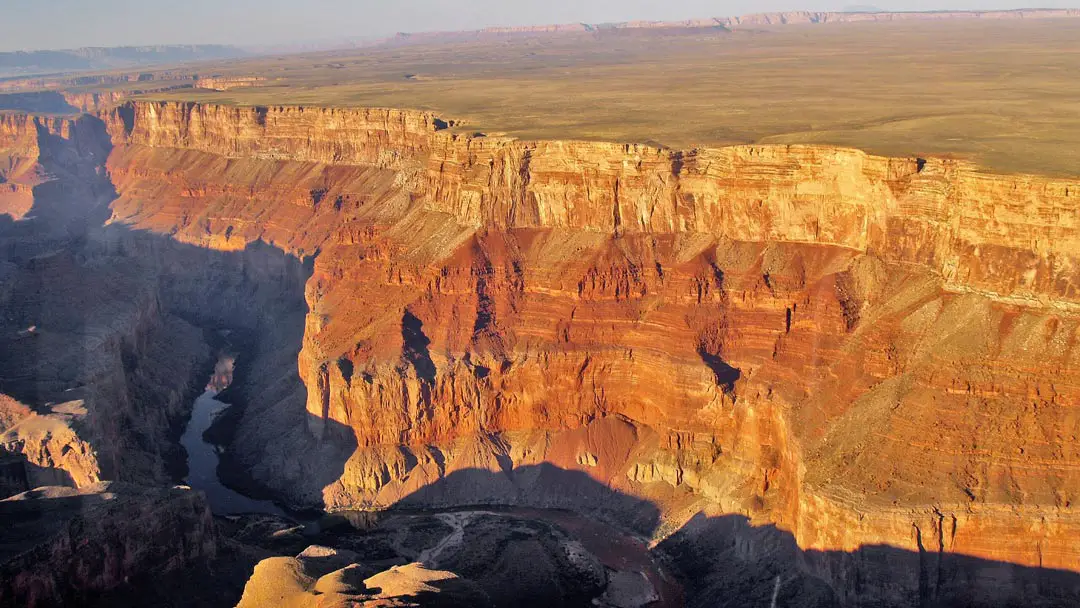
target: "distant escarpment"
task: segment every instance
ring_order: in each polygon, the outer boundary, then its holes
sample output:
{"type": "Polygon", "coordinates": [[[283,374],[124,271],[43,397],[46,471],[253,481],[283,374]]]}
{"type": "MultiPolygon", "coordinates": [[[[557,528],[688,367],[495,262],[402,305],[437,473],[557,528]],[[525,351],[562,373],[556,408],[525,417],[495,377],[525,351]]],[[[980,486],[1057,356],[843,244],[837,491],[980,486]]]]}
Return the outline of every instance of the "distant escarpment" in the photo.
{"type": "Polygon", "coordinates": [[[878,602],[911,606],[975,587],[1020,594],[1033,579],[981,577],[995,568],[1037,567],[1080,572],[1075,542],[1080,385],[1078,262],[1080,180],[990,174],[955,159],[885,158],[827,146],[740,146],[679,151],[639,145],[563,141],[537,142],[455,135],[435,114],[387,109],[253,108],[136,101],[99,114],[110,145],[102,171],[116,195],[107,208],[114,246],[166,277],[153,291],[168,314],[260,328],[255,354],[239,363],[236,395],[242,406],[227,457],[256,482],[295,504],[339,509],[488,503],[566,507],[614,518],[658,539],[680,529],[673,546],[692,554],[709,529],[690,517],[743,517],[732,533],[741,563],[774,558],[781,545],[750,529],[780,530],[802,554],[789,562],[829,584],[843,605],[878,602]],[[912,557],[885,563],[866,548],[883,544],[912,557]],[[640,517],[643,500],[660,511],[659,522],[640,517]]]}
{"type": "Polygon", "coordinates": [[[240,48],[221,45],[165,45],[161,46],[102,47],[86,47],[77,49],[0,52],[0,76],[14,76],[85,71],[91,70],[129,69],[162,64],[242,57],[245,53],[240,48]]]}
{"type": "Polygon", "coordinates": [[[564,35],[591,36],[652,32],[663,33],[667,31],[680,33],[717,30],[721,31],[793,25],[975,20],[1056,19],[1080,17],[1080,9],[1016,9],[1012,10],[967,11],[912,11],[894,12],[873,10],[836,12],[822,11],[789,11],[758,13],[729,17],[702,18],[677,21],[649,21],[643,20],[594,24],[586,23],[571,23],[523,26],[493,27],[468,31],[445,31],[402,33],[376,43],[383,45],[434,44],[481,40],[495,40],[508,38],[564,35]]]}

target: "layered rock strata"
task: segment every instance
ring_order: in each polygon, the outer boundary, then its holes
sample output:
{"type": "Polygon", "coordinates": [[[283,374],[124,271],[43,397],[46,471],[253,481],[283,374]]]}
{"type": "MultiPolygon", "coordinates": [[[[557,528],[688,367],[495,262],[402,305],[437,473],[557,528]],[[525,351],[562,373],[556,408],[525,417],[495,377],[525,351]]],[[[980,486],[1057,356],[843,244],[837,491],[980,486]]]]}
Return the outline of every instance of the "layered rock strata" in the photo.
{"type": "MultiPolygon", "coordinates": [[[[224,304],[206,298],[207,313],[269,300],[265,285],[280,285],[288,302],[301,282],[306,310],[277,316],[260,355],[237,371],[245,408],[229,452],[258,482],[298,503],[332,508],[495,503],[570,507],[615,515],[656,537],[672,532],[694,513],[735,514],[790,532],[800,551],[851,552],[870,545],[1077,571],[1075,498],[1077,359],[1077,180],[991,174],[953,159],[889,159],[823,146],[745,146],[677,151],[639,145],[522,141],[454,135],[435,114],[379,109],[252,108],[137,102],[100,115],[112,143],[105,167],[118,197],[111,204],[111,229],[169,236],[170,241],[239,258],[268,244],[296,260],[263,274],[281,283],[249,281],[247,262],[214,275],[229,285],[265,286],[224,304]],[[661,518],[641,517],[643,501],[656,507],[661,518]]],[[[799,562],[838,590],[871,565],[831,558],[799,562]]],[[[871,585],[844,602],[881,601],[888,593],[871,585]]],[[[202,270],[172,266],[192,294],[202,270]]],[[[919,589],[930,562],[919,560],[904,589],[919,589]]]]}
{"type": "Polygon", "coordinates": [[[179,479],[183,474],[183,453],[175,444],[190,406],[190,397],[202,387],[192,382],[211,361],[202,332],[164,307],[159,267],[146,258],[119,255],[105,238],[87,236],[115,193],[103,167],[112,146],[99,120],[87,116],[75,119],[7,117],[1,122],[11,180],[27,184],[32,204],[15,222],[0,223],[0,391],[18,414],[0,426],[0,452],[5,462],[4,497],[43,485],[85,487],[104,479],[157,484],[179,479]]]}
{"type": "Polygon", "coordinates": [[[53,406],[47,415],[41,415],[6,395],[0,395],[0,498],[12,496],[37,487],[52,486],[87,487],[101,480],[101,468],[94,448],[80,437],[74,426],[87,415],[83,402],[77,401],[53,406]]]}

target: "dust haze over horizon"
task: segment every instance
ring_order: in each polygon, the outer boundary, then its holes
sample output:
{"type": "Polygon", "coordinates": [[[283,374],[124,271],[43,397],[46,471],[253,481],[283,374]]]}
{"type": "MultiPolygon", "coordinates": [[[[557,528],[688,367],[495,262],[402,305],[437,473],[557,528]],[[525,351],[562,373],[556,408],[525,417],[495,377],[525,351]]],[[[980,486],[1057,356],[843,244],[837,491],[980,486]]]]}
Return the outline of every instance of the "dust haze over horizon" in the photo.
{"type": "Polygon", "coordinates": [[[390,5],[382,2],[338,0],[188,0],[182,7],[159,1],[104,0],[91,4],[76,0],[7,0],[0,12],[7,26],[0,51],[39,50],[165,44],[225,44],[255,48],[370,38],[405,32],[472,29],[495,26],[516,26],[582,22],[597,23],[637,20],[673,20],[730,16],[769,11],[806,10],[839,11],[850,9],[896,11],[962,10],[995,10],[1025,8],[1072,8],[1080,4],[1077,0],[1042,0],[1033,4],[1006,0],[938,0],[876,1],[848,0],[812,2],[793,0],[589,0],[525,0],[511,4],[493,0],[448,1],[444,0],[400,0],[390,5]]]}

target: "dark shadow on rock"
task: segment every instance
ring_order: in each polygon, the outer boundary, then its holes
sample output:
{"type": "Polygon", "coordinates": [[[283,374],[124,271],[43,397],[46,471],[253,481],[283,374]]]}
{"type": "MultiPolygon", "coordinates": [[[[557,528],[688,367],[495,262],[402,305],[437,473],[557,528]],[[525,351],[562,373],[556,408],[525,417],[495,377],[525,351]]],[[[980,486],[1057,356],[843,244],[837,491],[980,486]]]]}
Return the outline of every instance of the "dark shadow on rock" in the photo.
{"type": "MultiPolygon", "coordinates": [[[[852,552],[802,550],[791,533],[771,525],[755,526],[742,514],[710,517],[698,514],[656,546],[651,554],[670,569],[683,587],[687,606],[764,606],[810,608],[858,606],[890,606],[917,608],[1028,606],[1052,608],[1080,605],[1080,573],[1014,564],[931,549],[912,551],[891,546],[869,545],[852,552]]],[[[501,471],[470,469],[455,472],[401,499],[389,512],[439,509],[504,508],[563,509],[647,537],[656,533],[661,522],[659,508],[650,501],[619,492],[583,473],[544,463],[501,471]]],[[[481,578],[506,566],[498,562],[498,552],[488,546],[471,557],[475,564],[453,562],[450,571],[481,578]]]]}
{"type": "MultiPolygon", "coordinates": [[[[233,423],[245,416],[257,420],[273,407],[273,419],[296,428],[268,430],[271,435],[292,434],[292,443],[274,440],[286,449],[303,450],[302,429],[308,428],[304,389],[296,367],[308,312],[303,289],[313,270],[313,258],[299,258],[258,239],[239,251],[222,251],[181,243],[166,235],[106,222],[117,193],[104,163],[113,149],[104,122],[85,114],[73,120],[34,116],[40,154],[36,160],[49,179],[34,188],[34,204],[24,220],[0,223],[0,390],[44,414],[52,404],[82,399],[92,406],[76,431],[96,449],[104,478],[143,483],[179,482],[186,474],[185,455],[178,442],[195,398],[201,393],[213,366],[213,352],[203,334],[203,330],[230,330],[246,336],[229,398],[233,423]]],[[[356,444],[350,428],[330,422],[332,441],[322,441],[320,471],[327,485],[339,477],[356,444]]],[[[238,484],[246,479],[246,488],[258,487],[246,475],[251,462],[229,468],[238,484]]]]}
{"type": "Polygon", "coordinates": [[[699,349],[699,355],[706,366],[712,371],[717,385],[723,388],[724,391],[730,394],[734,391],[735,382],[741,377],[741,371],[731,366],[719,356],[711,353],[703,349],[699,349]]]}
{"type": "Polygon", "coordinates": [[[422,591],[414,595],[403,597],[401,601],[416,602],[412,605],[434,608],[485,608],[497,606],[488,597],[477,585],[467,580],[451,578],[446,580],[430,581],[425,584],[436,589],[433,591],[422,591]]]}
{"type": "Polygon", "coordinates": [[[410,311],[406,310],[403,314],[401,325],[403,344],[403,357],[415,370],[418,377],[430,383],[434,384],[437,370],[428,350],[431,340],[423,333],[423,322],[410,311]]]}
{"type": "Polygon", "coordinates": [[[55,114],[73,114],[79,112],[78,108],[69,104],[67,100],[61,93],[53,91],[41,91],[39,92],[14,93],[0,94],[0,110],[9,110],[55,114]]]}
{"type": "Polygon", "coordinates": [[[611,488],[581,471],[564,469],[549,463],[542,463],[537,465],[526,465],[499,472],[473,468],[455,471],[443,478],[414,492],[398,501],[393,508],[415,509],[420,508],[454,508],[466,506],[508,506],[553,509],[565,509],[590,515],[642,534],[652,534],[660,523],[660,510],[650,501],[631,496],[611,488]]]}
{"type": "Polygon", "coordinates": [[[130,577],[167,573],[214,557],[217,549],[211,516],[200,494],[189,490],[141,487],[124,484],[101,484],[93,488],[77,491],[64,488],[43,488],[0,502],[0,606],[38,607],[85,605],[95,594],[126,585],[130,577]]]}
{"type": "Polygon", "coordinates": [[[52,467],[43,467],[30,462],[24,454],[16,452],[8,452],[0,445],[0,500],[43,486],[59,486],[74,487],[74,482],[70,474],[63,469],[52,467]]]}
{"type": "Polygon", "coordinates": [[[729,607],[754,605],[783,607],[888,606],[920,608],[1032,606],[1050,608],[1080,605],[1080,573],[1019,565],[946,552],[907,550],[885,545],[869,545],[852,552],[807,550],[799,549],[791,533],[770,525],[755,527],[742,515],[707,517],[699,514],[656,547],[677,569],[686,592],[688,605],[729,607]]]}

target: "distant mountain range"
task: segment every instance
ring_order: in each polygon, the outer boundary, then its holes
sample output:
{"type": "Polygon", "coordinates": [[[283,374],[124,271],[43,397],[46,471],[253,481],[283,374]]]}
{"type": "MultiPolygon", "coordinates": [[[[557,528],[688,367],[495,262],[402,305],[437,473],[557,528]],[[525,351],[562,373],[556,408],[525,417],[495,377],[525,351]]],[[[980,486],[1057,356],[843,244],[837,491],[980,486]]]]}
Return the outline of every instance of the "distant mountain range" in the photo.
{"type": "Polygon", "coordinates": [[[520,37],[569,34],[607,35],[655,30],[679,31],[694,30],[730,30],[768,26],[840,23],[975,19],[982,20],[1072,18],[1080,17],[1080,9],[1017,9],[1013,10],[896,12],[883,11],[872,5],[851,5],[839,12],[792,11],[673,21],[637,21],[602,23],[575,23],[506,27],[492,27],[474,30],[402,32],[388,37],[373,36],[253,46],[245,48],[226,45],[183,45],[104,47],[88,47],[80,49],[0,52],[0,79],[5,78],[62,73],[124,69],[270,54],[288,54],[357,48],[422,44],[437,44],[520,37]]]}
{"type": "Polygon", "coordinates": [[[242,57],[249,53],[237,47],[222,45],[171,45],[167,46],[138,46],[103,48],[93,47],[65,50],[18,51],[0,53],[0,77],[7,77],[94,70],[125,69],[184,62],[242,57]]]}
{"type": "Polygon", "coordinates": [[[613,35],[655,30],[671,32],[693,30],[730,30],[771,26],[906,21],[1047,19],[1080,17],[1080,9],[1026,9],[971,11],[956,10],[895,12],[882,10],[872,5],[850,5],[838,12],[798,11],[759,13],[740,16],[706,18],[677,21],[635,21],[600,23],[573,23],[494,27],[472,30],[401,32],[389,37],[367,37],[351,39],[331,39],[286,45],[269,45],[251,49],[258,53],[287,53],[325,51],[352,48],[425,44],[438,44],[512,38],[525,36],[570,35],[613,35]]]}

